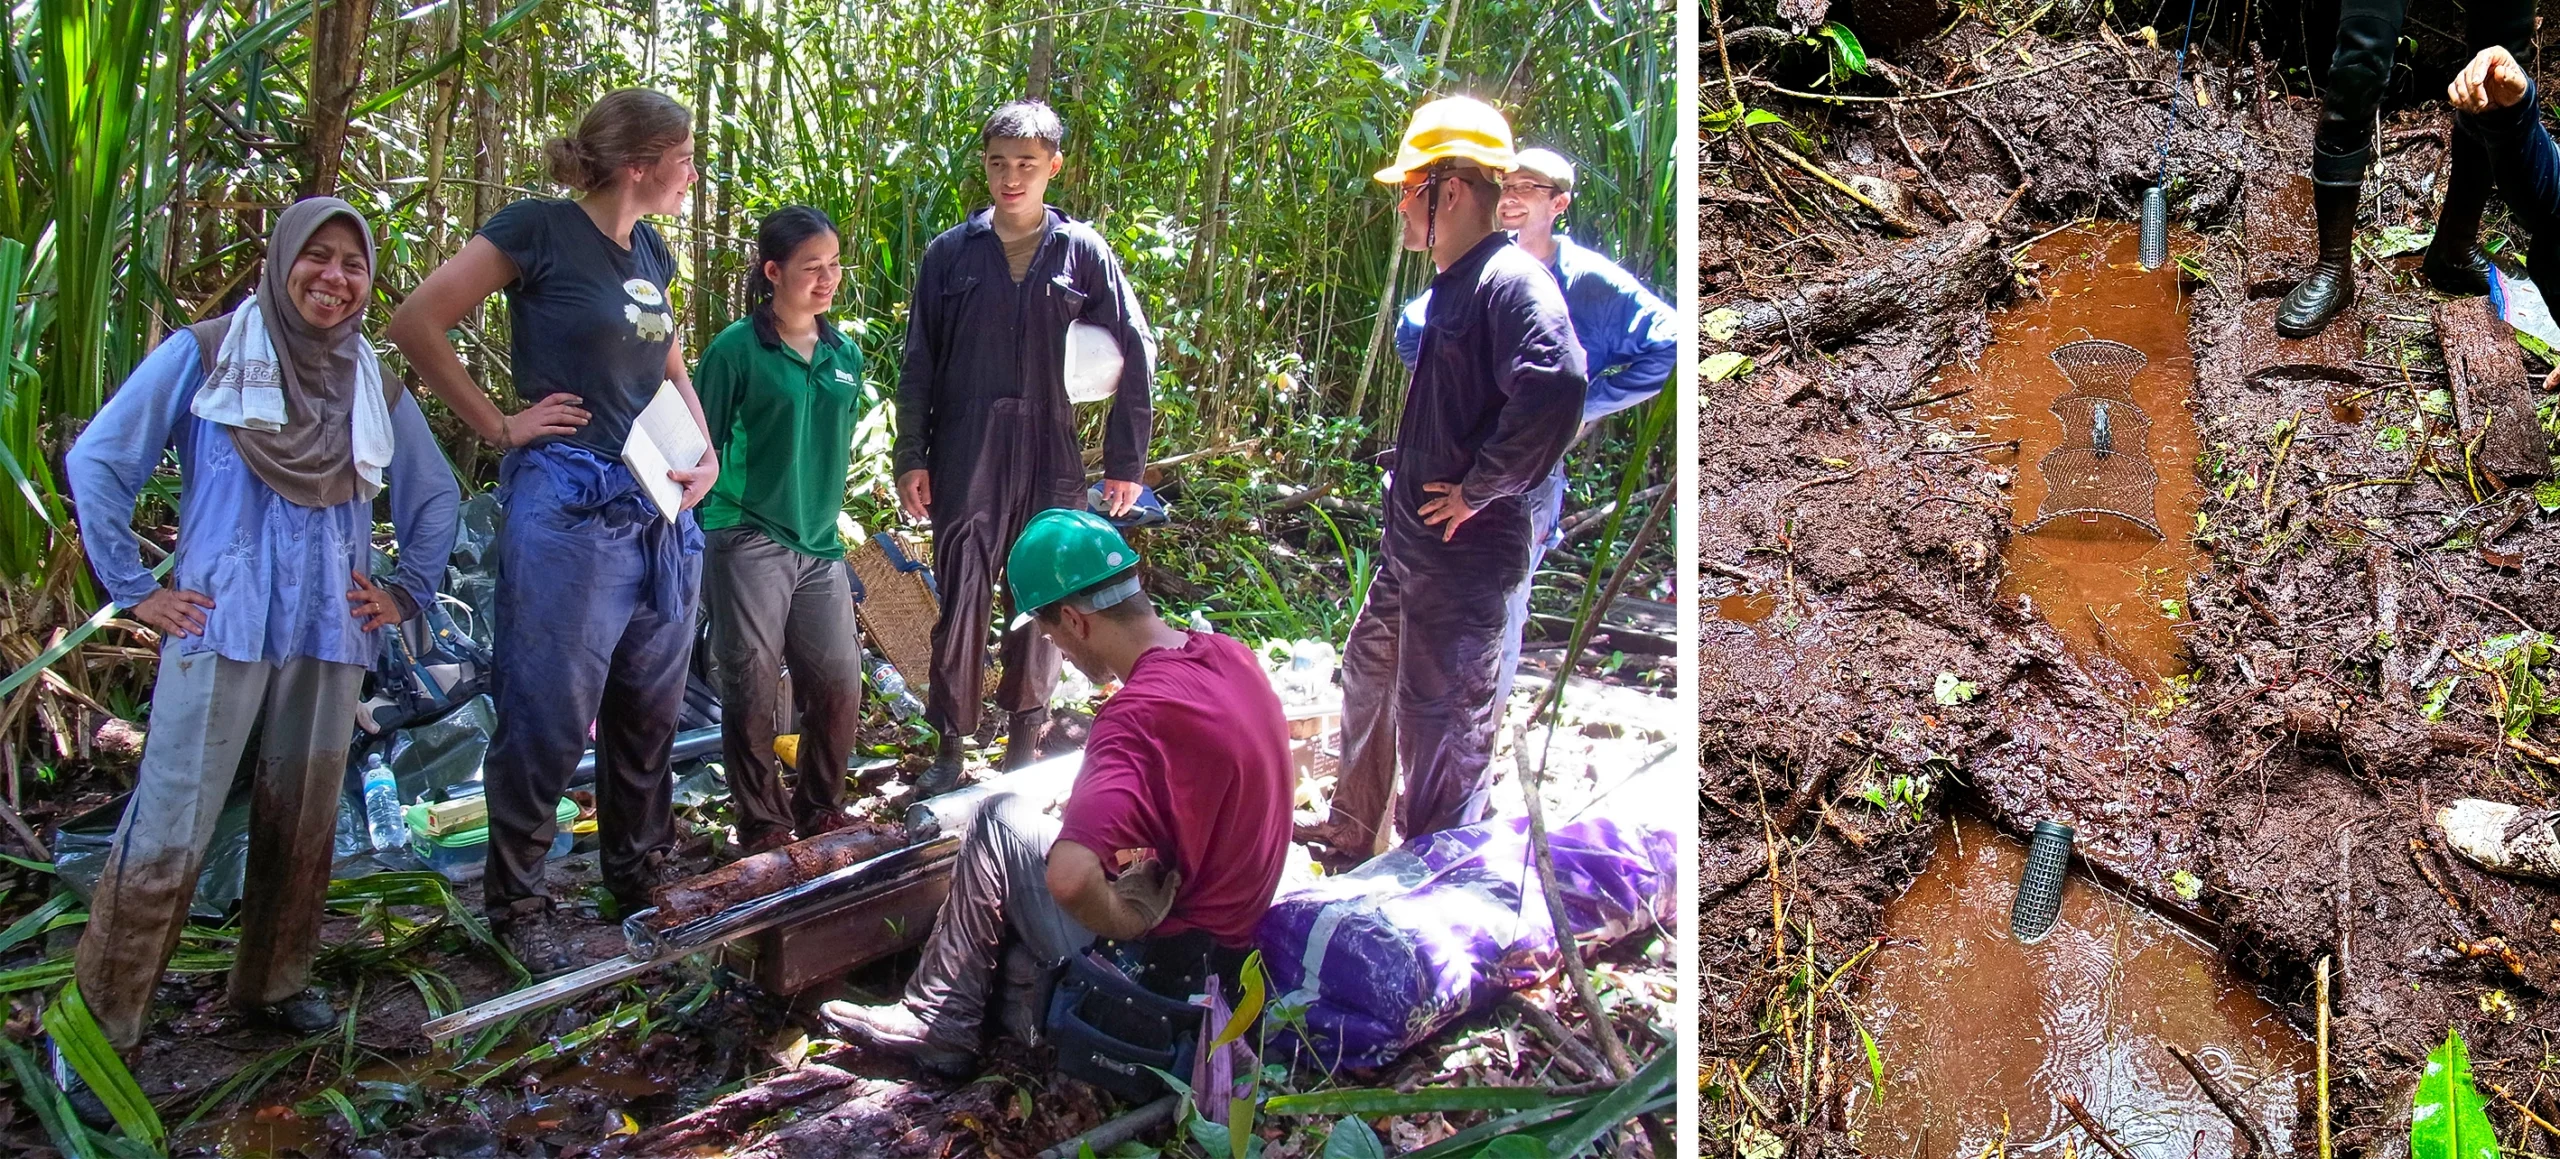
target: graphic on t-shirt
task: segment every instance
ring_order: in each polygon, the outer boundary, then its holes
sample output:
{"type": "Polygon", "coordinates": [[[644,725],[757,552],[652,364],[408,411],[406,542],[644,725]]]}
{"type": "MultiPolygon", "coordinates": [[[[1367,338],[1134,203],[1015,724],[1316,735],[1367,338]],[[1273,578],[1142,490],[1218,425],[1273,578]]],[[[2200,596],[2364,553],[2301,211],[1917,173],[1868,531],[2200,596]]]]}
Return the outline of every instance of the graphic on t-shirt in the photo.
{"type": "Polygon", "coordinates": [[[642,306],[662,306],[665,300],[658,287],[648,280],[635,278],[626,281],[622,288],[639,304],[627,304],[625,310],[626,319],[635,327],[636,334],[642,341],[656,341],[670,337],[673,331],[671,314],[663,310],[644,310],[642,306]]]}

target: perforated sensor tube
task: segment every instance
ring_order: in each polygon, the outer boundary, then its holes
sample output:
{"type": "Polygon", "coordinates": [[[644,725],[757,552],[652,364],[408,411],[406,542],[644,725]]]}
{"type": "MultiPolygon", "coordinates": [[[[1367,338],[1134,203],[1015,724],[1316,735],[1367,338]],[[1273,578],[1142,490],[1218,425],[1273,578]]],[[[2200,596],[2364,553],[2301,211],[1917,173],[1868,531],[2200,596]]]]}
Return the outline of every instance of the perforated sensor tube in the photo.
{"type": "Polygon", "coordinates": [[[2075,836],[2073,827],[2050,820],[2038,822],[2030,841],[2027,861],[2013,907],[2012,932],[2020,941],[2031,945],[2046,936],[2056,923],[2061,905],[2075,836]]]}

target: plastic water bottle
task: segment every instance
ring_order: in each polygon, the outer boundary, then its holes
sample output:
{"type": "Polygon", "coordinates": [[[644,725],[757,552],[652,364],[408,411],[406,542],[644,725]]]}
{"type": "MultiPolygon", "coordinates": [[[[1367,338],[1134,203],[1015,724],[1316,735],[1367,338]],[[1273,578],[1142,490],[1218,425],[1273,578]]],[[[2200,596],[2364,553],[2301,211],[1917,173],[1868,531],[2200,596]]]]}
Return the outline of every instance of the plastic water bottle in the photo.
{"type": "Polygon", "coordinates": [[[1290,649],[1285,679],[1292,703],[1317,704],[1330,692],[1333,676],[1338,660],[1338,652],[1329,642],[1311,639],[1294,641],[1290,649]]]}
{"type": "Polygon", "coordinates": [[[924,706],[911,691],[895,667],[884,660],[873,660],[869,670],[871,682],[879,695],[887,700],[894,716],[901,719],[913,719],[922,715],[924,706]]]}
{"type": "Polygon", "coordinates": [[[363,780],[363,793],[371,843],[375,851],[384,851],[408,845],[408,833],[394,776],[381,754],[375,753],[368,757],[363,780]]]}

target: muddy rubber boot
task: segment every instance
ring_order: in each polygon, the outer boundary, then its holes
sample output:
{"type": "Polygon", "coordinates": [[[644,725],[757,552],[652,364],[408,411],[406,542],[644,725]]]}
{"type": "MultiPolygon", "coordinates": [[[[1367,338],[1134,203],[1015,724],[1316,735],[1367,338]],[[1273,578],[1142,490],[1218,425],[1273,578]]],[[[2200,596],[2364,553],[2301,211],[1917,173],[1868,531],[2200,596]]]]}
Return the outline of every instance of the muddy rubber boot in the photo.
{"type": "Polygon", "coordinates": [[[2317,336],[2355,297],[2352,245],[2359,188],[2354,186],[2315,185],[2314,200],[2320,236],[2320,258],[2314,269],[2283,298],[2273,326],[2279,335],[2293,340],[2317,336]]]}
{"type": "Polygon", "coordinates": [[[1029,765],[1036,760],[1040,743],[1047,730],[1050,715],[1046,707],[1010,714],[1006,754],[1000,767],[1001,771],[1011,771],[1029,765]]]}
{"type": "Polygon", "coordinates": [[[569,972],[573,966],[566,935],[548,897],[533,897],[519,900],[490,915],[490,924],[496,937],[536,981],[543,981],[569,972]]]}
{"type": "Polygon", "coordinates": [[[821,1020],[849,1041],[878,1047],[906,1056],[928,1070],[947,1077],[969,1077],[976,1069],[976,1052],[937,1041],[930,1027],[902,1003],[868,1006],[839,1000],[826,1002],[820,1009],[821,1020]]]}
{"type": "Polygon", "coordinates": [[[2457,132],[2445,197],[2421,269],[2426,280],[2436,291],[2455,296],[2479,296],[2489,293],[2489,262],[2475,244],[2494,178],[2484,146],[2457,132]]]}
{"type": "MultiPolygon", "coordinates": [[[[675,879],[677,874],[670,851],[663,849],[652,849],[645,853],[639,866],[629,875],[618,880],[610,880],[606,884],[620,914],[626,916],[654,905],[653,893],[660,887],[675,879]]],[[[782,835],[787,845],[789,835],[786,830],[782,835]]]]}
{"type": "Polygon", "coordinates": [[[915,799],[920,800],[938,796],[957,788],[963,768],[961,743],[957,737],[944,736],[941,741],[934,761],[915,782],[915,799]]]}
{"type": "Polygon", "coordinates": [[[2456,852],[2487,870],[2503,874],[2560,880],[2560,810],[2527,811],[2511,804],[2478,799],[2462,799],[2437,810],[2435,819],[2456,852]]]}
{"type": "Polygon", "coordinates": [[[341,1025],[341,1013],[327,999],[325,993],[316,988],[308,988],[293,996],[251,1012],[258,1021],[299,1036],[307,1037],[341,1025]]]}

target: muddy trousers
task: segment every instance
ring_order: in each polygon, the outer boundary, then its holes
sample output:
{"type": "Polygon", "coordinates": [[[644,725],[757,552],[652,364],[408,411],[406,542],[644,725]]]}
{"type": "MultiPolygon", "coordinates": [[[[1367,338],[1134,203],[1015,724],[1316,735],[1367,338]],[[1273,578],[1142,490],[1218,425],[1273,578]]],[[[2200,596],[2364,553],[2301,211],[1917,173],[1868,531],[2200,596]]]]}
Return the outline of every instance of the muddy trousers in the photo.
{"type": "Polygon", "coordinates": [[[1096,936],[1065,911],[1045,885],[1047,854],[1059,835],[1062,824],[1019,795],[1000,792],[983,803],[957,855],[950,890],[903,997],[907,1007],[929,1026],[936,1044],[976,1052],[999,964],[999,955],[1008,927],[1042,967],[1052,967],[1091,944],[1096,936]]]}
{"type": "MultiPolygon", "coordinates": [[[[926,722],[946,737],[965,737],[977,733],[983,708],[985,645],[995,593],[1009,549],[1031,517],[1045,506],[1025,499],[970,513],[946,526],[937,511],[933,563],[942,608],[932,631],[932,671],[927,695],[926,722]]],[[[1033,623],[1011,624],[1013,610],[1009,596],[1001,603],[1008,618],[999,656],[1002,672],[996,697],[999,707],[1010,714],[1045,707],[1059,680],[1062,656],[1033,623]]]]}
{"type": "Polygon", "coordinates": [[[707,532],[704,595],[721,695],[724,760],[742,839],[788,830],[808,837],[842,824],[848,755],[858,739],[862,691],[861,648],[844,563],[799,553],[751,527],[740,526],[707,532]],[[781,685],[786,663],[801,716],[795,792],[785,795],[772,745],[782,716],[781,685]]]}
{"type": "Polygon", "coordinates": [[[500,533],[493,695],[498,719],[484,767],[491,827],[483,905],[494,916],[517,901],[542,896],[543,866],[556,833],[555,809],[584,753],[593,721],[600,863],[607,886],[635,878],[651,853],[672,845],[672,744],[690,663],[702,566],[700,540],[689,513],[672,525],[622,499],[599,504],[578,475],[549,469],[520,449],[502,467],[506,521],[500,533]]]}
{"type": "Polygon", "coordinates": [[[229,982],[232,1004],[247,1011],[287,999],[305,988],[317,943],[363,667],[302,657],[275,666],[229,660],[209,652],[178,656],[174,642],[164,646],[153,695],[149,734],[134,790],[113,841],[76,954],[76,977],[85,1001],[113,1046],[127,1052],[141,1039],[157,983],[183,932],[201,865],[246,745],[263,717],[255,780],[239,948],[229,982]]]}
{"type": "MultiPolygon", "coordinates": [[[[2341,0],[2335,47],[2323,90],[2321,114],[2316,132],[2312,174],[2316,183],[2331,186],[2359,186],[2371,155],[2374,117],[2389,82],[2396,44],[2406,15],[2407,0],[2341,0]]],[[[2471,55],[2494,45],[2504,45],[2528,64],[2534,20],[2533,5],[2527,0],[2471,0],[2467,7],[2465,49],[2471,55]]],[[[2442,219],[2474,229],[2492,188],[2491,164],[2478,142],[2455,135],[2442,219]]]]}
{"type": "Polygon", "coordinates": [[[1488,561],[1463,550],[1431,551],[1426,559],[1409,562],[1391,548],[1371,584],[1365,605],[1352,627],[1341,664],[1344,691],[1343,750],[1329,825],[1346,853],[1381,850],[1391,804],[1399,832],[1405,839],[1475,823],[1486,813],[1496,732],[1513,680],[1516,656],[1527,613],[1529,551],[1509,552],[1488,561]],[[1400,801],[1395,790],[1399,766],[1406,780],[1400,801]]]}

